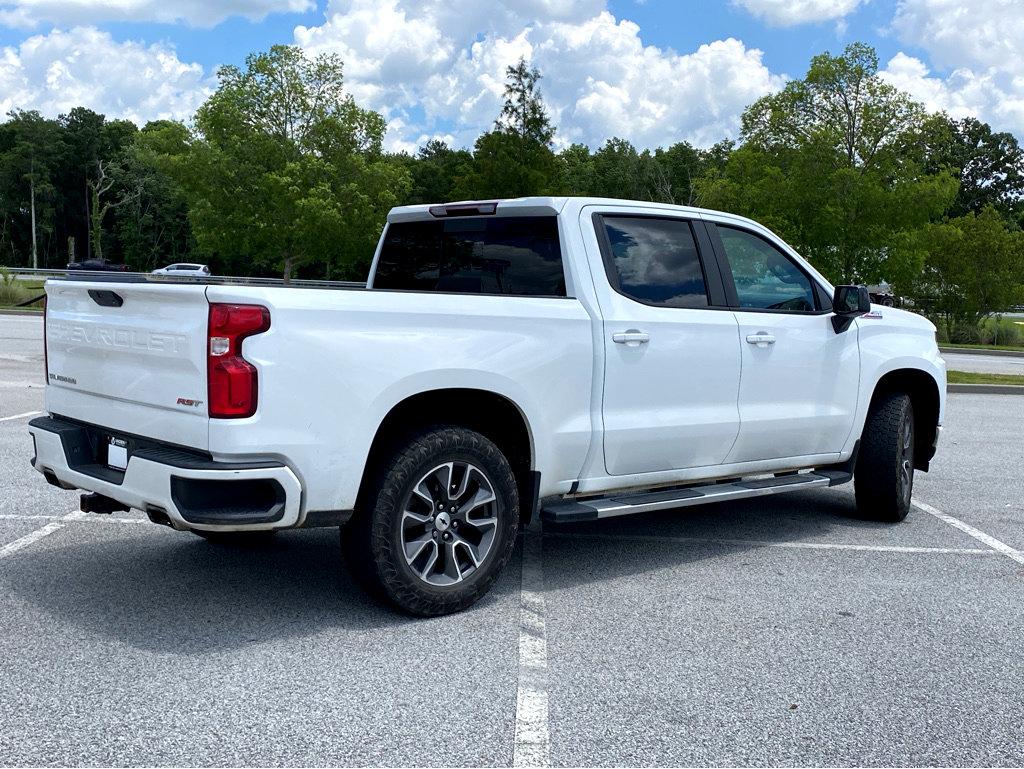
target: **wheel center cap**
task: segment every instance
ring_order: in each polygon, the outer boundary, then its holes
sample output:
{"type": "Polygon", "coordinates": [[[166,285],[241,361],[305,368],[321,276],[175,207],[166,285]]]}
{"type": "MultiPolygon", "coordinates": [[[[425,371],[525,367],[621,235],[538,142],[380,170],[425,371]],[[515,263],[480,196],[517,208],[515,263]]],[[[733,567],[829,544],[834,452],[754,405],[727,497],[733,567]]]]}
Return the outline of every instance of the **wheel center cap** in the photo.
{"type": "Polygon", "coordinates": [[[450,515],[446,512],[440,512],[436,517],[434,523],[437,530],[442,532],[446,531],[450,527],[451,521],[450,515]]]}

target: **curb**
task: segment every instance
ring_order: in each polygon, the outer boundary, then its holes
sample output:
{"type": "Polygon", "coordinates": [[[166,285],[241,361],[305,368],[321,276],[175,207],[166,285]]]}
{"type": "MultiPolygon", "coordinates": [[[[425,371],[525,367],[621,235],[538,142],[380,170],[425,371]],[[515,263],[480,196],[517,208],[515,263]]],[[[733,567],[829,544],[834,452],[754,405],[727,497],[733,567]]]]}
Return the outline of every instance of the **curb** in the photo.
{"type": "Polygon", "coordinates": [[[43,315],[42,311],[14,309],[8,308],[0,309],[0,315],[29,316],[42,318],[43,315]]]}
{"type": "Polygon", "coordinates": [[[947,384],[947,393],[997,394],[1024,395],[1024,385],[992,384],[947,384]]]}
{"type": "Polygon", "coordinates": [[[982,348],[952,348],[939,346],[940,353],[978,355],[987,355],[1009,357],[1024,357],[1024,351],[1003,350],[993,349],[990,350],[982,348]]]}

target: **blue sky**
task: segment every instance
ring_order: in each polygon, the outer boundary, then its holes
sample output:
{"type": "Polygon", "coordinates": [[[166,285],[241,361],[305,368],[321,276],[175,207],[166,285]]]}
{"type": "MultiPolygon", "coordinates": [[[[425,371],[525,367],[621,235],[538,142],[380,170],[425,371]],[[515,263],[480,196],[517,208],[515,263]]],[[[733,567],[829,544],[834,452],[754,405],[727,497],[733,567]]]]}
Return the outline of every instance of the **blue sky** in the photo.
{"type": "Polygon", "coordinates": [[[1024,0],[976,0],[967,8],[956,0],[733,0],[721,3],[619,0],[167,0],[0,0],[0,109],[25,108],[56,115],[77,104],[138,122],[166,116],[186,120],[215,84],[214,71],[220,63],[242,64],[247,53],[278,43],[299,44],[311,53],[336,52],[345,60],[348,87],[362,105],[381,111],[389,121],[388,146],[408,150],[435,136],[465,146],[490,125],[499,108],[504,66],[524,55],[543,72],[542,91],[559,128],[558,143],[581,141],[595,146],[615,134],[646,148],[684,139],[703,145],[735,135],[743,106],[803,74],[812,55],[859,39],[877,47],[883,76],[933,109],[946,109],[952,116],[977,115],[999,128],[1024,136],[1024,0]]]}

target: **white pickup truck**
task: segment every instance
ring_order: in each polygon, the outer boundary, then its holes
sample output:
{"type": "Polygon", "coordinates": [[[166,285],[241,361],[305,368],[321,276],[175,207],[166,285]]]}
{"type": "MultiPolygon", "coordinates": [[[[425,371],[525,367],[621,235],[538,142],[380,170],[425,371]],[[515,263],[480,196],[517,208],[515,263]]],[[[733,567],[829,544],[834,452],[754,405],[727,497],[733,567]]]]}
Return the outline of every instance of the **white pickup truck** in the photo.
{"type": "Polygon", "coordinates": [[[555,522],[581,521],[833,485],[853,479],[861,515],[899,522],[910,510],[914,469],[926,470],[938,440],[945,402],[945,370],[930,321],[905,311],[870,305],[865,287],[831,285],[777,236],[751,220],[719,212],[650,203],[580,198],[528,198],[392,209],[365,287],[332,289],[242,285],[227,280],[73,275],[46,283],[47,415],[31,421],[35,467],[53,485],[84,490],[82,509],[100,513],[137,507],[157,523],[222,541],[287,528],[341,526],[346,558],[367,585],[408,612],[427,616],[465,609],[488,590],[510,557],[518,527],[534,515],[555,522]]]}

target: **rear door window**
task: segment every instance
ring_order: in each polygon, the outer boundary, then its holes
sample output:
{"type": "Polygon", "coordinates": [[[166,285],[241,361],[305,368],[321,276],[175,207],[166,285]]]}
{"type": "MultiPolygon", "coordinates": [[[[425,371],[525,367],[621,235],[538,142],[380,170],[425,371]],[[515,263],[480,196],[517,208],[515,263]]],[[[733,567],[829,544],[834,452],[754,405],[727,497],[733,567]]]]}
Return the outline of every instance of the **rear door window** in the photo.
{"type": "Polygon", "coordinates": [[[690,223],[682,219],[629,216],[603,216],[602,220],[607,241],[606,270],[610,283],[621,293],[647,305],[681,308],[700,308],[709,306],[707,288],[695,238],[690,223]]]}
{"type": "Polygon", "coordinates": [[[374,288],[439,292],[530,296],[566,296],[565,279],[556,217],[533,217],[455,218],[436,221],[399,222],[388,225],[374,277],[374,288]]]}

